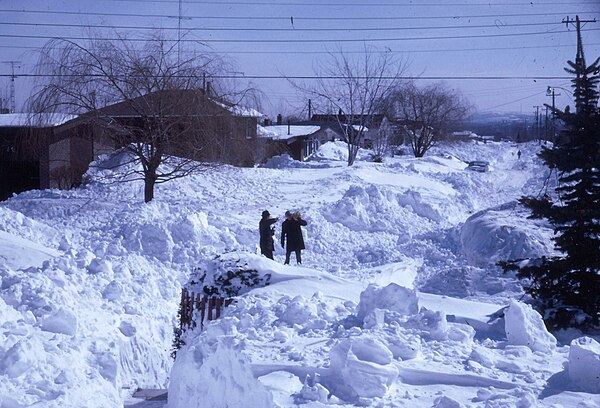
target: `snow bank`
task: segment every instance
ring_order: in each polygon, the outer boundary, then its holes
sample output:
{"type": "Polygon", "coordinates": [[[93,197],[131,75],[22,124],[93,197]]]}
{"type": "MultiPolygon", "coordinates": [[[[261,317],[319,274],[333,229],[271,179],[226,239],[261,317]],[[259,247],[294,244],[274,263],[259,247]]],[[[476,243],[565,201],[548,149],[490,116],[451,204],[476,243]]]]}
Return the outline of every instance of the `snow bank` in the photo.
{"type": "Polygon", "coordinates": [[[572,341],[570,345],[569,356],[567,368],[570,380],[576,389],[591,393],[600,393],[600,343],[589,337],[582,337],[572,341]]]}
{"type": "Polygon", "coordinates": [[[518,259],[546,255],[552,251],[551,240],[552,230],[545,224],[538,220],[528,220],[524,210],[516,203],[509,203],[479,212],[468,218],[460,230],[460,238],[463,252],[473,265],[482,266],[490,265],[502,260],[518,259]],[[517,221],[510,213],[516,211],[524,216],[517,221]]]}
{"type": "Polygon", "coordinates": [[[321,145],[316,153],[312,156],[310,160],[327,160],[347,162],[348,158],[348,147],[346,143],[341,141],[337,141],[333,142],[328,142],[321,145]]]}
{"type": "Polygon", "coordinates": [[[505,329],[509,345],[526,345],[534,351],[545,352],[549,352],[554,350],[557,342],[555,337],[548,332],[540,314],[534,310],[531,306],[517,301],[512,300],[505,312],[505,329]]]}
{"type": "Polygon", "coordinates": [[[243,346],[236,341],[234,328],[229,333],[218,332],[224,326],[220,324],[219,328],[215,327],[210,328],[200,336],[187,340],[188,344],[180,350],[171,372],[168,393],[168,408],[243,408],[247,407],[266,408],[273,408],[273,403],[271,395],[259,381],[254,378],[249,364],[243,354],[243,346]]]}
{"type": "Polygon", "coordinates": [[[283,155],[274,156],[261,165],[261,167],[274,169],[297,168],[307,168],[308,166],[307,164],[294,159],[288,154],[281,154],[283,155]]]}
{"type": "Polygon", "coordinates": [[[440,221],[442,217],[437,211],[424,201],[420,193],[413,191],[408,191],[401,193],[396,193],[387,188],[369,183],[366,187],[359,185],[352,186],[345,192],[344,196],[327,211],[323,215],[331,223],[339,223],[354,231],[362,231],[375,232],[379,231],[396,232],[406,232],[405,227],[408,219],[418,220],[426,224],[440,221]]]}

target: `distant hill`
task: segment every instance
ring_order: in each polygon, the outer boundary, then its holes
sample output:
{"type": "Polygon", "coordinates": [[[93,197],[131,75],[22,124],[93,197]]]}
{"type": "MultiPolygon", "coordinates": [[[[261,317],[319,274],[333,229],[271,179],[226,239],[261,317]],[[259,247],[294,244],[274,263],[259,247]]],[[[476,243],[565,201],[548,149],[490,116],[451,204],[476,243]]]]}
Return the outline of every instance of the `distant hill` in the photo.
{"type": "MultiPolygon", "coordinates": [[[[526,141],[536,139],[536,123],[535,115],[529,114],[515,113],[476,112],[463,122],[464,128],[474,132],[482,136],[493,136],[495,139],[500,140],[526,141]]],[[[540,133],[543,134],[543,117],[540,126],[541,127],[540,133]]]]}

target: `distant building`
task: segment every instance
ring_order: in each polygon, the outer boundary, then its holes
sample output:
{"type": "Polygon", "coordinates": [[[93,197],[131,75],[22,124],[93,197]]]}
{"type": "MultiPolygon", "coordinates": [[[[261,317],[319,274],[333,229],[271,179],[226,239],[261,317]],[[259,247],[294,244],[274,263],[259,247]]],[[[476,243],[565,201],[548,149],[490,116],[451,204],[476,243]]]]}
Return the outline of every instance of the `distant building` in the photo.
{"type": "Polygon", "coordinates": [[[340,135],[334,132],[330,128],[313,125],[307,125],[290,124],[286,125],[274,125],[259,127],[258,137],[268,140],[267,149],[264,154],[265,158],[280,154],[287,153],[294,159],[300,161],[304,161],[317,151],[320,145],[328,141],[332,141],[340,135]]]}

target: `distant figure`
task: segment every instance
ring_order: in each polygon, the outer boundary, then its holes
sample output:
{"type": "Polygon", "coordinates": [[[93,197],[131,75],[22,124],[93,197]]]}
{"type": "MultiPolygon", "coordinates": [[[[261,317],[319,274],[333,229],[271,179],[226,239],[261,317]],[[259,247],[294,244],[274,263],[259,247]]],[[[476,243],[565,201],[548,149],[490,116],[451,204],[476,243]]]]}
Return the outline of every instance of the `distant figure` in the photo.
{"type": "Polygon", "coordinates": [[[273,260],[274,244],[273,235],[275,234],[274,229],[271,225],[278,221],[278,217],[270,218],[270,213],[266,210],[262,212],[262,217],[259,223],[260,241],[261,254],[265,255],[268,258],[273,260]]]}
{"type": "Polygon", "coordinates": [[[517,155],[518,159],[520,159],[521,155],[522,154],[520,150],[518,150],[517,155]]]}
{"type": "Polygon", "coordinates": [[[293,214],[287,210],[285,214],[286,220],[282,223],[281,240],[281,246],[286,248],[286,256],[284,264],[289,264],[291,252],[295,252],[297,264],[301,264],[301,250],[305,249],[305,246],[302,233],[301,226],[306,226],[307,222],[301,218],[301,213],[298,211],[293,214]],[[287,247],[284,246],[287,238],[287,247]]]}

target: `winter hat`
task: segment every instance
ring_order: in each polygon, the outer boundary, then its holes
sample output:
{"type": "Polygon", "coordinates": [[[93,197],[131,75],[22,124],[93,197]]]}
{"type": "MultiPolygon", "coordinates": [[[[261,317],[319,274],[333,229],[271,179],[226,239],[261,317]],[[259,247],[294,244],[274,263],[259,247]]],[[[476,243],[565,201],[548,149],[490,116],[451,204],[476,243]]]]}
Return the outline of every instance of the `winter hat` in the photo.
{"type": "Polygon", "coordinates": [[[270,215],[269,211],[265,210],[262,213],[262,217],[265,218],[269,217],[270,215]]]}

